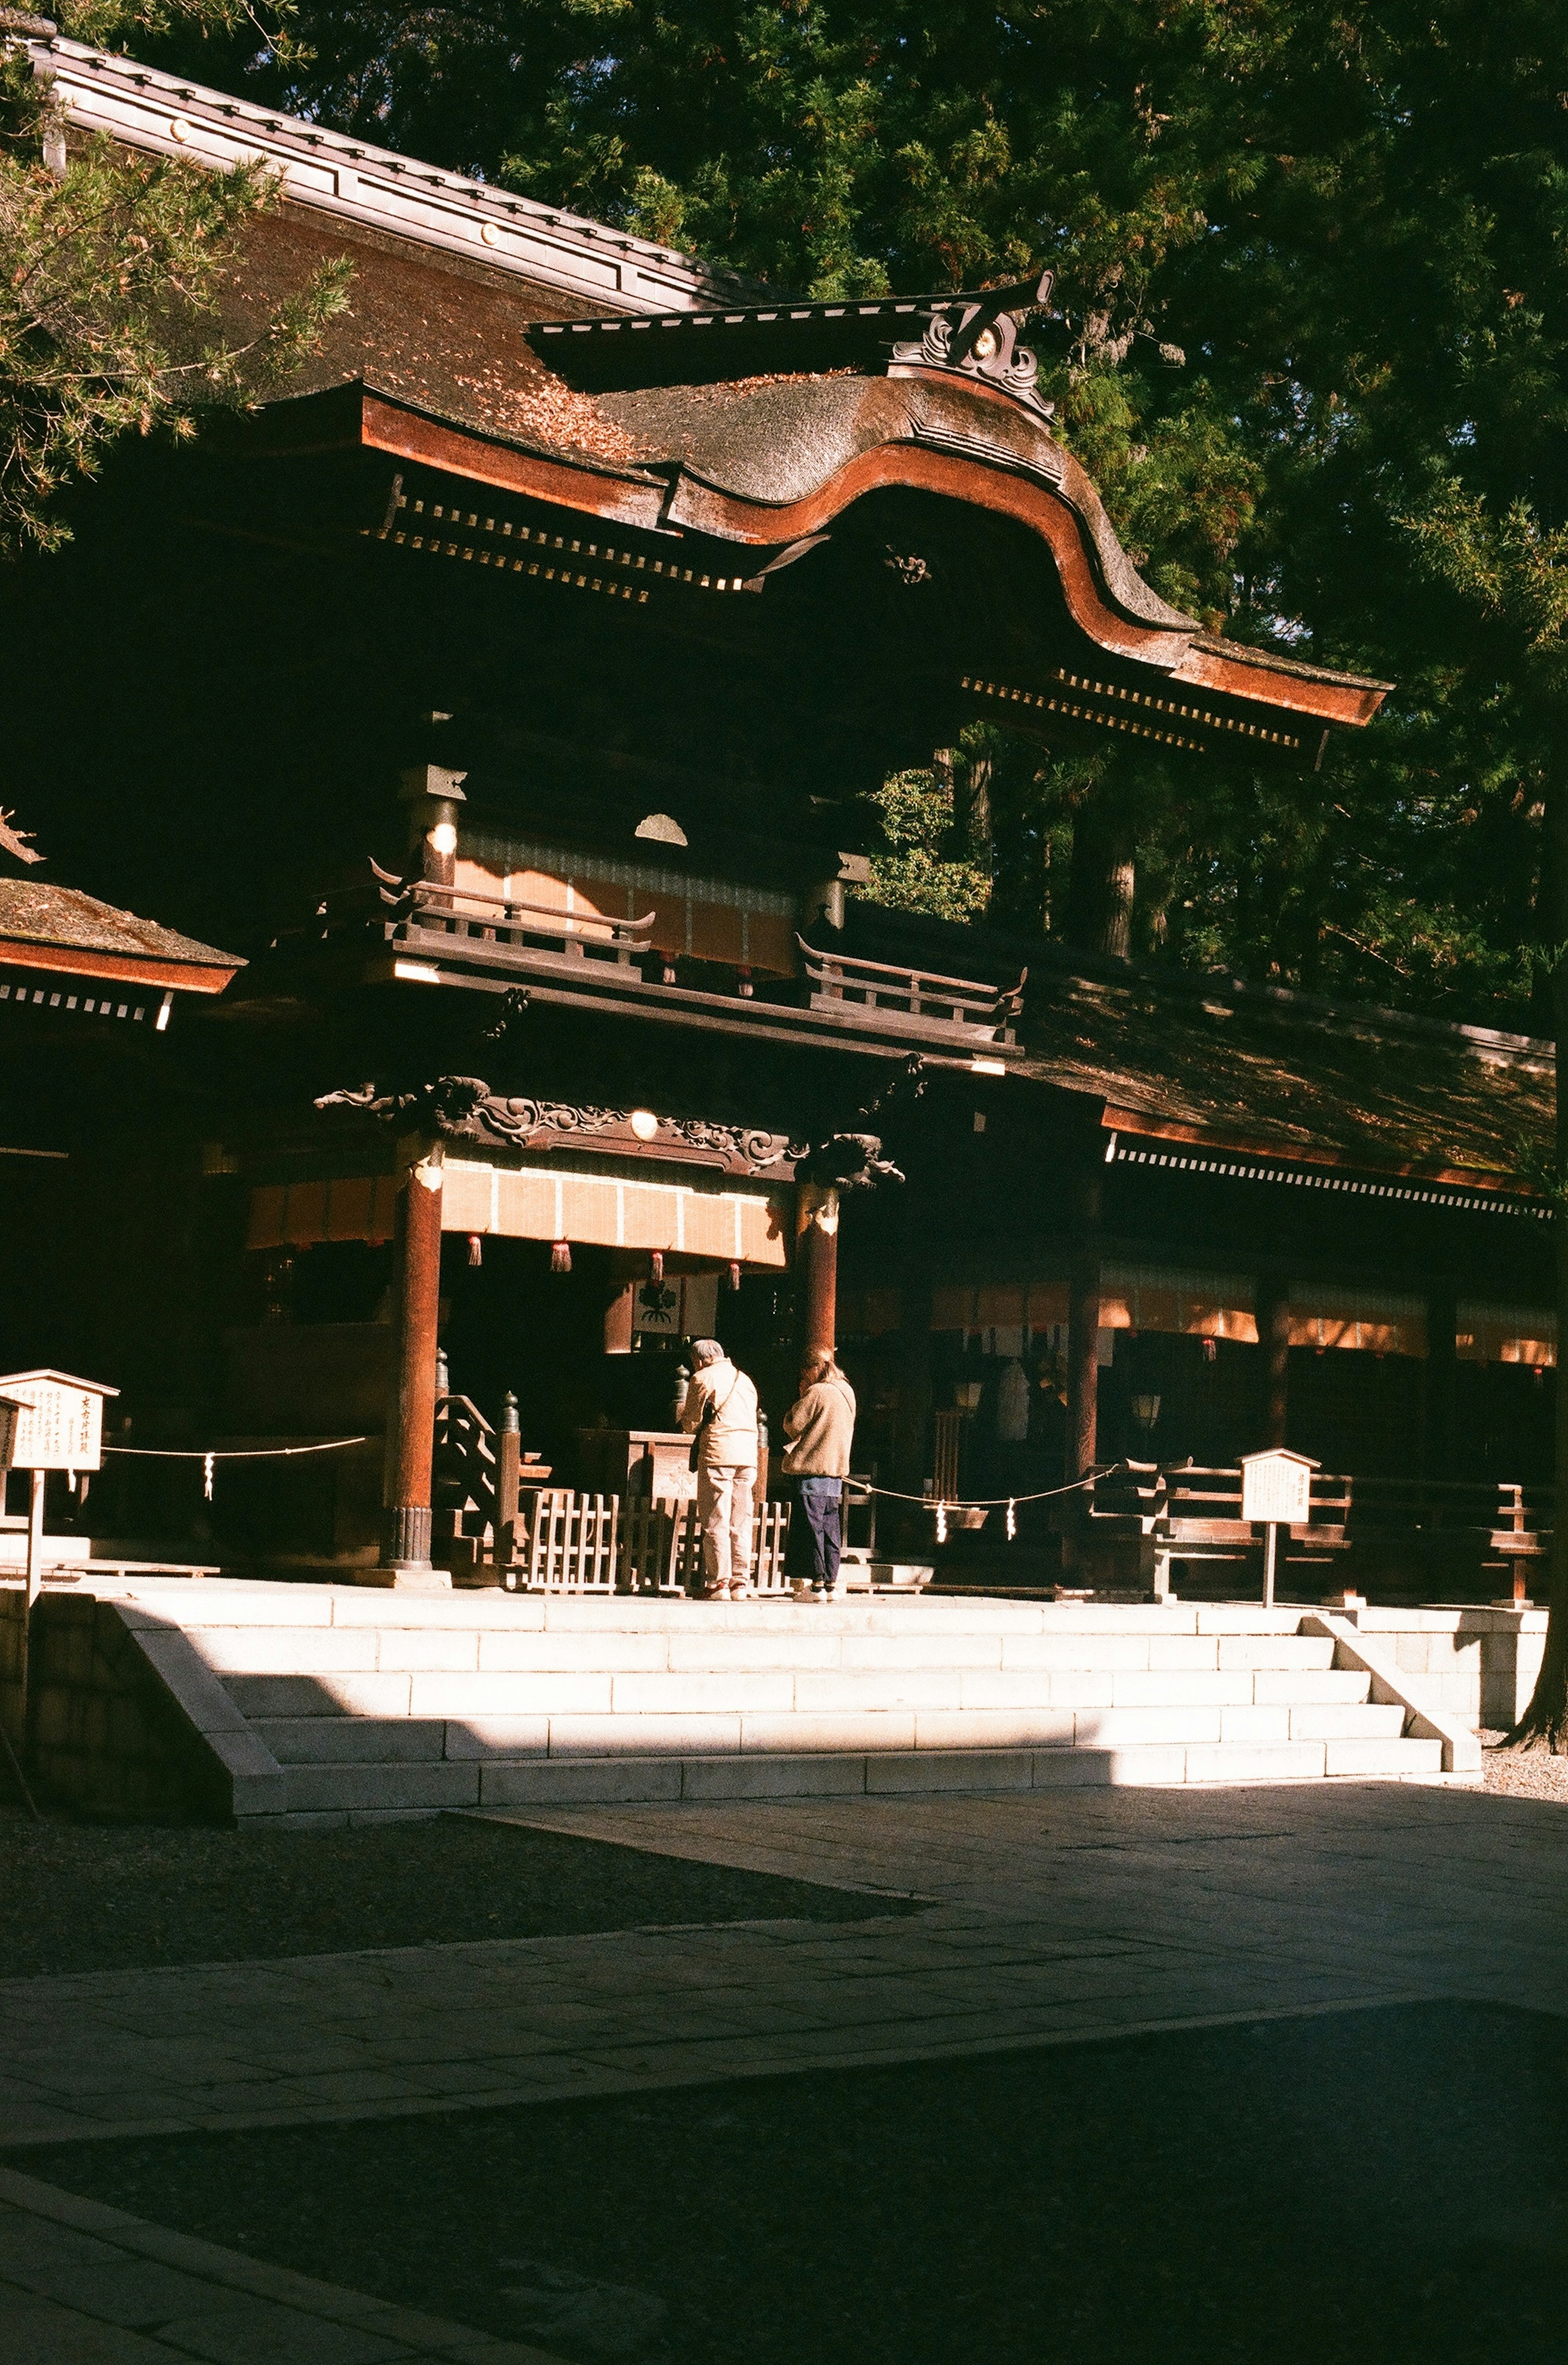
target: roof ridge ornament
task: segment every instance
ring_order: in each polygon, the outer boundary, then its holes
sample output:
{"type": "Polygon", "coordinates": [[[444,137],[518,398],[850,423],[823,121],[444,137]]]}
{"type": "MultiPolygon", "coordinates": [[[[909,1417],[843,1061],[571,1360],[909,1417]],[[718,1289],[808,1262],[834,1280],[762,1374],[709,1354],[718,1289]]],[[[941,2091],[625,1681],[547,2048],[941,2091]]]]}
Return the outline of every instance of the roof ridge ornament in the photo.
{"type": "Polygon", "coordinates": [[[1043,398],[1037,389],[1038,361],[1033,351],[1017,343],[1022,317],[1047,302],[1055,274],[1047,268],[1035,277],[986,291],[977,298],[961,299],[965,305],[956,325],[946,316],[952,306],[934,310],[919,342],[893,346],[891,369],[913,364],[982,380],[1014,398],[1046,420],[1053,416],[1054,405],[1043,398]]]}

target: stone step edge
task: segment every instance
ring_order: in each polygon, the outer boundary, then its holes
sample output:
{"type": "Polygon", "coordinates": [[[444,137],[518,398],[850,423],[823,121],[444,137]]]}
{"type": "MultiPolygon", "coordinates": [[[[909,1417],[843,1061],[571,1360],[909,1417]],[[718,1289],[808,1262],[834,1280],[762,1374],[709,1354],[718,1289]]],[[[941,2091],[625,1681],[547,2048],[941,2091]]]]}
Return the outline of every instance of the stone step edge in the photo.
{"type": "Polygon", "coordinates": [[[1366,1636],[1345,1618],[1322,1610],[1304,1614],[1299,1631],[1304,1635],[1330,1635],[1335,1642],[1334,1668],[1364,1672],[1369,1677],[1369,1699],[1375,1704],[1401,1706],[1405,1711],[1405,1735],[1440,1743],[1442,1770],[1452,1777],[1478,1778],[1484,1765],[1479,1734],[1460,1719],[1438,1706],[1423,1683],[1397,1666],[1394,1649],[1366,1636]]]}
{"type": "MultiPolygon", "coordinates": [[[[396,1792],[398,1774],[430,1773],[433,1768],[352,1766],[333,1770],[362,1777],[342,1785],[337,1801],[314,1808],[283,1807],[290,1823],[380,1820],[413,1813],[471,1812],[528,1805],[621,1804],[918,1795],[1110,1787],[1226,1787],[1331,1780],[1451,1781],[1433,1763],[1433,1744],[1387,1739],[1374,1743],[1130,1743],[1120,1747],[774,1754],[507,1760],[484,1767],[469,1796],[427,1797],[375,1801],[375,1792],[396,1792]],[[1353,1750],[1372,1754],[1373,1764],[1330,1765],[1331,1753],[1344,1758],[1353,1750]],[[364,1778],[385,1770],[385,1783],[364,1778]]],[[[279,1810],[240,1818],[274,1824],[279,1810]]]]}

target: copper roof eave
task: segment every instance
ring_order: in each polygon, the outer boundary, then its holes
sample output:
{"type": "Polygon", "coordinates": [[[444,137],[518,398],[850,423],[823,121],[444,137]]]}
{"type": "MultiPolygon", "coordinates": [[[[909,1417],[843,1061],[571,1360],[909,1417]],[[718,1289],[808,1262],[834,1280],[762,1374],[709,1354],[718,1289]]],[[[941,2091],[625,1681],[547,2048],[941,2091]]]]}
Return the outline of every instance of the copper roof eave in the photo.
{"type": "Polygon", "coordinates": [[[245,962],[237,959],[222,964],[178,960],[154,955],[118,954],[95,948],[0,936],[0,967],[34,969],[50,973],[158,987],[194,994],[215,995],[222,993],[245,962]]]}
{"type": "Polygon", "coordinates": [[[1111,607],[1103,592],[1086,530],[1072,508],[1048,486],[967,454],[931,449],[912,442],[889,442],[851,458],[809,495],[787,503],[764,503],[710,484],[678,466],[661,472],[535,448],[471,430],[361,384],[357,441],[361,447],[597,518],[646,530],[675,526],[756,548],[776,548],[823,530],[863,494],[893,487],[924,490],[1020,521],[1051,550],[1068,611],[1078,629],[1107,654],[1241,701],[1313,716],[1324,723],[1357,728],[1372,721],[1388,686],[1271,659],[1252,650],[1226,655],[1210,635],[1137,622],[1111,607]]]}
{"type": "Polygon", "coordinates": [[[1270,1143],[1241,1132],[1200,1126],[1154,1115],[1150,1112],[1107,1101],[1103,1104],[1100,1121],[1104,1131],[1191,1147],[1222,1156],[1231,1155],[1282,1164],[1316,1167],[1350,1172],[1383,1174],[1407,1180],[1500,1194],[1519,1199],[1539,1196],[1514,1176],[1497,1170],[1444,1166],[1422,1161],[1380,1159],[1369,1151],[1359,1156],[1316,1145],[1270,1143]]]}

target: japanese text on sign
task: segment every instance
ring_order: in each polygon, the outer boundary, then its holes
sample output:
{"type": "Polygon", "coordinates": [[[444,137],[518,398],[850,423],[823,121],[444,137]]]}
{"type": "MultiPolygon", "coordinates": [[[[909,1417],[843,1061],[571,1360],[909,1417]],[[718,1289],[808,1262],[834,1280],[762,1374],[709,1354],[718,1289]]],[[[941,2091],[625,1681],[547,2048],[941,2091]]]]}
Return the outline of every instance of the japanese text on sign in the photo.
{"type": "Polygon", "coordinates": [[[1282,1451],[1245,1458],[1242,1464],[1242,1519],[1250,1522],[1300,1525],[1309,1521],[1311,1465],[1305,1459],[1282,1451]]]}
{"type": "Polygon", "coordinates": [[[13,1452],[14,1466],[25,1469],[64,1469],[94,1472],[101,1467],[102,1395],[96,1392],[43,1380],[9,1381],[6,1391],[22,1405],[13,1452]]]}

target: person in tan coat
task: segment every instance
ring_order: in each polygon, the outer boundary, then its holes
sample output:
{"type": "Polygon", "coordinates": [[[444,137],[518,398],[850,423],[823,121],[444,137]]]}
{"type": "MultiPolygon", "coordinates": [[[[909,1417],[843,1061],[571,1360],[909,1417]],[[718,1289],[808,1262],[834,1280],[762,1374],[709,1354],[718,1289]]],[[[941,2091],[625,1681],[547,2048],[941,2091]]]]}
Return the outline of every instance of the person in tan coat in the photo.
{"type": "Polygon", "coordinates": [[[703,1545],[706,1599],[744,1598],[749,1593],[753,1553],[753,1509],[758,1462],[758,1399],[755,1383],[734,1364],[716,1339],[698,1339],[690,1349],[693,1373],[681,1411],[681,1429],[698,1437],[697,1504],[703,1545]]]}
{"type": "Polygon", "coordinates": [[[820,1349],[808,1354],[801,1367],[801,1393],[783,1421],[788,1444],[782,1467],[793,1485],[794,1508],[790,1535],[790,1572],[794,1578],[810,1583],[817,1599],[830,1599],[837,1586],[842,1545],[843,1482],[850,1471],[857,1408],[855,1393],[831,1354],[820,1349]]]}

